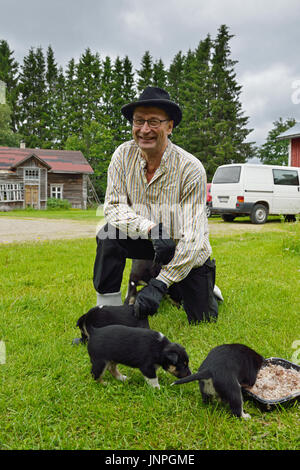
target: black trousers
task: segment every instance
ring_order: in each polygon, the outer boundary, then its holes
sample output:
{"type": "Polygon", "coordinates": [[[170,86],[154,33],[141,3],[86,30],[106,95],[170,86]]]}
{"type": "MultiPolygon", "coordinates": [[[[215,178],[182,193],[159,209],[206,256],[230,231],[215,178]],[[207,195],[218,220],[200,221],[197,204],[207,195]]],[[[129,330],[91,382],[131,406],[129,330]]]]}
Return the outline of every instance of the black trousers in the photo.
{"type": "MultiPolygon", "coordinates": [[[[142,238],[132,239],[110,225],[106,224],[100,230],[97,236],[97,249],[94,267],[94,273],[93,280],[95,289],[99,294],[111,293],[120,291],[125,266],[127,258],[134,259],[145,259],[150,260],[154,259],[154,250],[151,241],[142,238]]],[[[169,289],[173,290],[174,296],[181,300],[189,322],[209,321],[216,320],[218,315],[218,304],[213,291],[215,283],[215,261],[209,258],[201,267],[193,268],[185,279],[172,285],[169,289]]]]}

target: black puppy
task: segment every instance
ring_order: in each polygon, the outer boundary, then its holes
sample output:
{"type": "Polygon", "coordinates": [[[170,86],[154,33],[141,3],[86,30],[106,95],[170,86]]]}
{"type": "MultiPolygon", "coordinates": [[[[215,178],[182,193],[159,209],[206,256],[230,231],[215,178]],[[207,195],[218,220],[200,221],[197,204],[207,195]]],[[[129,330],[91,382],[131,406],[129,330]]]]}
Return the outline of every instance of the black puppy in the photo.
{"type": "Polygon", "coordinates": [[[133,327],[146,328],[150,328],[149,325],[148,318],[138,319],[134,314],[133,305],[124,305],[120,306],[107,306],[93,307],[85,314],[78,319],[77,324],[81,331],[81,338],[73,340],[74,344],[79,342],[86,343],[89,337],[92,328],[101,328],[110,325],[114,325],[118,324],[133,327]]]}
{"type": "MultiPolygon", "coordinates": [[[[150,279],[157,277],[161,269],[161,265],[153,262],[152,260],[145,260],[133,259],[132,264],[126,297],[124,303],[132,306],[135,302],[137,294],[137,286],[145,286],[149,283],[150,279]]],[[[178,308],[180,305],[182,300],[182,296],[176,284],[174,284],[168,288],[168,293],[171,299],[175,304],[178,308]]]]}
{"type": "Polygon", "coordinates": [[[263,363],[264,358],[249,347],[241,344],[225,344],[216,347],[211,350],[199,368],[197,373],[193,374],[186,378],[174,382],[176,385],[193,381],[198,379],[203,401],[207,403],[210,398],[216,398],[226,403],[229,403],[232,412],[236,417],[250,418],[250,415],[243,412],[243,401],[242,397],[241,386],[253,386],[256,380],[257,374],[263,363]]]}
{"type": "Polygon", "coordinates": [[[161,265],[153,262],[152,260],[143,260],[133,259],[132,262],[131,272],[130,273],[128,287],[126,296],[125,300],[125,304],[134,305],[137,293],[137,286],[146,286],[151,278],[155,278],[159,273],[161,269],[161,265]]]}
{"type": "Polygon", "coordinates": [[[127,327],[122,325],[114,325],[92,330],[88,343],[88,352],[90,356],[92,367],[91,372],[95,380],[101,381],[104,374],[107,368],[116,379],[123,381],[127,378],[119,372],[116,365],[120,363],[131,367],[140,369],[146,380],[153,387],[160,388],[156,374],[156,370],[160,365],[165,370],[178,377],[186,377],[191,373],[188,366],[189,358],[184,348],[180,345],[176,343],[171,343],[162,333],[148,329],[127,327]]]}

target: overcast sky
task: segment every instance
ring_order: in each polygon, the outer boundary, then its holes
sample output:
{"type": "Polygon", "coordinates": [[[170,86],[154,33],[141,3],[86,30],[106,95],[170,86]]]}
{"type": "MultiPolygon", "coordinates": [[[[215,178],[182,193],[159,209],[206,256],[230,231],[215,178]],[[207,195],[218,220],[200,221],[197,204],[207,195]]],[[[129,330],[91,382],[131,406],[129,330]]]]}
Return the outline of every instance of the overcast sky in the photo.
{"type": "Polygon", "coordinates": [[[53,48],[58,65],[65,67],[71,58],[77,60],[87,47],[102,57],[109,56],[113,59],[118,56],[122,58],[128,55],[135,68],[139,68],[142,56],[147,49],[155,61],[161,58],[167,67],[179,51],[186,53],[190,47],[193,51],[202,39],[209,33],[214,40],[221,24],[226,24],[234,36],[230,43],[232,53],[231,58],[239,62],[235,67],[238,81],[243,87],[241,97],[245,116],[250,118],[249,127],[254,129],[248,139],[259,144],[263,143],[275,120],[281,117],[285,119],[291,116],[300,122],[300,64],[299,55],[300,33],[300,0],[213,0],[50,0],[0,0],[0,39],[5,39],[14,53],[15,59],[22,64],[24,56],[28,54],[29,48],[41,46],[45,53],[49,44],[53,48]]]}

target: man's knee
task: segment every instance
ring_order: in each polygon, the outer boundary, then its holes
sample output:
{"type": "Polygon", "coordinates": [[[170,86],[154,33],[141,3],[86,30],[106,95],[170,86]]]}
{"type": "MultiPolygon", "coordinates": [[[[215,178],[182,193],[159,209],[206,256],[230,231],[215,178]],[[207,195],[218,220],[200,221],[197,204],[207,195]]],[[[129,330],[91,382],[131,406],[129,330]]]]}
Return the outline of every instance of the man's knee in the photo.
{"type": "Polygon", "coordinates": [[[100,228],[96,238],[97,244],[97,252],[102,254],[102,256],[113,258],[118,257],[126,256],[126,251],[121,241],[122,239],[121,232],[110,224],[107,224],[100,228]]]}
{"type": "Polygon", "coordinates": [[[100,241],[109,239],[112,240],[116,240],[118,237],[118,229],[113,226],[110,224],[107,223],[101,227],[97,234],[96,240],[97,238],[97,243],[101,242],[100,241]]]}

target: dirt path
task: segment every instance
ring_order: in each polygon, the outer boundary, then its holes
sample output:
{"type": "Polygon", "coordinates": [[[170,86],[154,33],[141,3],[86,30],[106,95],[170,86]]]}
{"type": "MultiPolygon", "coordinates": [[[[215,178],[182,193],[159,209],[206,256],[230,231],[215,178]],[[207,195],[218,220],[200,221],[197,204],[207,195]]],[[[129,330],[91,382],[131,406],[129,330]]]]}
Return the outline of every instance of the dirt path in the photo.
{"type": "MultiPolygon", "coordinates": [[[[94,238],[103,221],[97,226],[96,222],[85,222],[66,220],[27,218],[20,218],[0,217],[0,244],[4,244],[16,242],[31,241],[41,241],[59,239],[88,238],[94,238]]],[[[221,234],[227,235],[242,232],[263,232],[273,230],[280,230],[281,226],[280,220],[273,220],[263,225],[256,225],[243,221],[236,221],[232,223],[225,223],[220,220],[212,219],[209,221],[210,235],[221,234]]]]}

